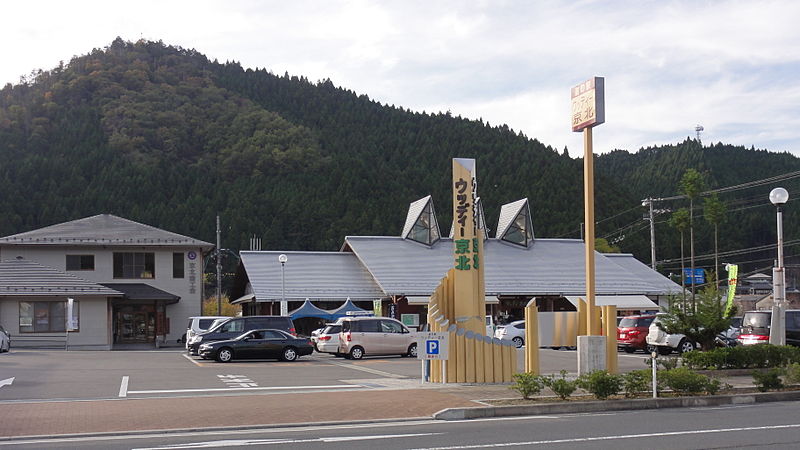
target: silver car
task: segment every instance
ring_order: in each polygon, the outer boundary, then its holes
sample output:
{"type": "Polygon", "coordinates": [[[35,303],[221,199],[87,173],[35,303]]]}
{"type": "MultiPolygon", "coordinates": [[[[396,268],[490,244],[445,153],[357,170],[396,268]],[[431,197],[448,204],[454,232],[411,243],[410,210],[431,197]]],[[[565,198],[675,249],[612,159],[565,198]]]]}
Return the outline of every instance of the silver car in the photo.
{"type": "Polygon", "coordinates": [[[9,333],[0,325],[0,353],[10,351],[11,341],[11,337],[9,333]]]}
{"type": "Polygon", "coordinates": [[[417,353],[416,333],[411,331],[400,322],[394,319],[385,317],[353,317],[344,319],[341,324],[342,328],[339,337],[339,353],[350,359],[360,359],[365,355],[389,355],[393,354],[416,357],[417,353]]]}
{"type": "Polygon", "coordinates": [[[510,340],[515,344],[516,348],[520,348],[524,345],[525,331],[525,320],[518,320],[505,325],[497,326],[494,337],[503,340],[510,340]]]}

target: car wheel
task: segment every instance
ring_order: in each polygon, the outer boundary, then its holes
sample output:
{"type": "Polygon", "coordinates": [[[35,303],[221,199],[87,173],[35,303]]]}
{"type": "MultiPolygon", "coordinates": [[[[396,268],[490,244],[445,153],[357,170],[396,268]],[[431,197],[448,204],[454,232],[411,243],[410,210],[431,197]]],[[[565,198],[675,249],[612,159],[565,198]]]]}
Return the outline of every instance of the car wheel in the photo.
{"type": "Polygon", "coordinates": [[[683,339],[679,344],[678,349],[677,349],[679,354],[682,354],[690,351],[694,351],[695,349],[695,345],[686,339],[683,339]]]}
{"type": "Polygon", "coordinates": [[[649,354],[652,354],[652,352],[656,351],[656,347],[648,344],[645,348],[644,351],[649,354]]]}
{"type": "Polygon", "coordinates": [[[417,356],[417,345],[416,343],[412,343],[409,347],[407,352],[406,355],[410,357],[416,358],[417,356]]]}
{"type": "Polygon", "coordinates": [[[338,352],[337,352],[333,354],[335,355],[333,356],[338,357],[345,357],[345,354],[338,352]]]}
{"type": "Polygon", "coordinates": [[[364,354],[364,351],[362,347],[357,346],[353,348],[352,348],[349,354],[349,359],[358,360],[363,358],[364,354]]]}
{"type": "Polygon", "coordinates": [[[231,349],[226,347],[224,347],[217,352],[216,359],[219,363],[220,362],[226,363],[231,361],[233,357],[233,353],[231,349]]]}
{"type": "Polygon", "coordinates": [[[632,347],[625,347],[623,348],[624,352],[629,353],[634,353],[636,349],[632,347]]]}
{"type": "Polygon", "coordinates": [[[658,354],[664,356],[669,355],[672,351],[671,347],[667,346],[661,346],[657,347],[658,354]]]}
{"type": "Polygon", "coordinates": [[[281,359],[284,361],[295,361],[298,357],[297,350],[293,347],[288,347],[283,350],[281,359]]]}
{"type": "Polygon", "coordinates": [[[516,348],[521,348],[524,344],[524,339],[518,336],[516,338],[515,336],[512,340],[516,348]]]}

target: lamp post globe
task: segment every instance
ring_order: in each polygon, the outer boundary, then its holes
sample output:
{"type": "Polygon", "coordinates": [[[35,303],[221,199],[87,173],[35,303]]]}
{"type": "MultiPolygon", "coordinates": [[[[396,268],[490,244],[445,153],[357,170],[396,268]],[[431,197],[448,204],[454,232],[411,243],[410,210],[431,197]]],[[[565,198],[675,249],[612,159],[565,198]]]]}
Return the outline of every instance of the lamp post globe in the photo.
{"type": "Polygon", "coordinates": [[[771,203],[776,206],[780,206],[784,204],[788,201],[789,195],[785,188],[780,187],[776,187],[770,192],[769,197],[771,203]]]}
{"type": "Polygon", "coordinates": [[[285,291],[285,264],[288,260],[287,254],[281,254],[277,257],[281,265],[281,281],[282,293],[280,305],[280,316],[288,316],[288,304],[286,300],[285,291]]]}

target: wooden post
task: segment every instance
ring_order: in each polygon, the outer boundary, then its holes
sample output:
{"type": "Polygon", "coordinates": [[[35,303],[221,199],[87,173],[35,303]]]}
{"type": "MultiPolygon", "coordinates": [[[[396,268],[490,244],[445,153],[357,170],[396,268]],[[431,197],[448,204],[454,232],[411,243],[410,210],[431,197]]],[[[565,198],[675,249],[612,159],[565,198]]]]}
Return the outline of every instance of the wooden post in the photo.
{"type": "Polygon", "coordinates": [[[586,300],[589,313],[590,312],[587,324],[587,335],[599,335],[599,330],[595,321],[591,319],[595,304],[595,229],[594,206],[594,187],[593,164],[592,129],[590,126],[583,129],[584,147],[584,194],[585,222],[585,270],[586,300]]]}
{"type": "Polygon", "coordinates": [[[616,306],[613,305],[603,306],[603,317],[604,315],[603,325],[604,333],[606,337],[606,368],[609,373],[618,373],[618,360],[617,339],[616,306]]]}
{"type": "Polygon", "coordinates": [[[539,363],[539,350],[538,327],[538,309],[536,305],[535,299],[531,299],[525,308],[525,363],[524,368],[527,373],[539,374],[540,370],[539,363]]]}

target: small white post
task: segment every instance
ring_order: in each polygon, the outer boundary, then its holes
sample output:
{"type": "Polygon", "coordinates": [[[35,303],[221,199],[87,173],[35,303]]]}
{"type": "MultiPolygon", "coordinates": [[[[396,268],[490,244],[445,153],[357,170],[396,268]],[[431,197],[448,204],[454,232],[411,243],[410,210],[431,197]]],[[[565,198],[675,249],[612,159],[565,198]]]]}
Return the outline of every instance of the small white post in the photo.
{"type": "Polygon", "coordinates": [[[655,349],[651,354],[652,358],[651,357],[652,365],[652,394],[653,398],[657,398],[657,357],[658,353],[655,349]]]}

